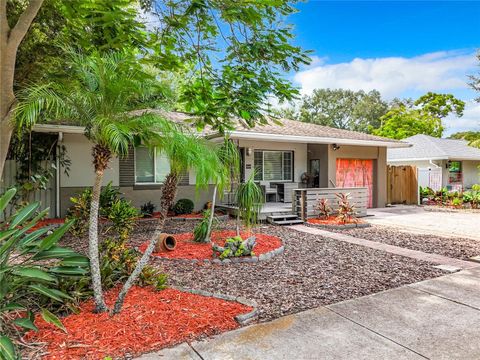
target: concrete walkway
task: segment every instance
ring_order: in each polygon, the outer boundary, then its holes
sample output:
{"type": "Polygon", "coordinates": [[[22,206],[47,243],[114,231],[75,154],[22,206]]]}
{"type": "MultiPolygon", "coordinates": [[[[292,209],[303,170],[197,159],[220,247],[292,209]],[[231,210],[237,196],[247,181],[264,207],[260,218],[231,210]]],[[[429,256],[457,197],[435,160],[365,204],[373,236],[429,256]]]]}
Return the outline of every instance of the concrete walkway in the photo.
{"type": "Polygon", "coordinates": [[[368,214],[373,215],[364,219],[373,224],[389,226],[394,227],[401,231],[419,234],[428,234],[449,237],[454,236],[468,238],[480,241],[480,233],[478,230],[478,225],[480,217],[480,213],[456,212],[449,212],[425,211],[423,207],[402,205],[396,205],[392,207],[373,209],[368,209],[368,214]]]}
{"type": "Polygon", "coordinates": [[[480,359],[480,268],[463,271],[438,278],[367,296],[287,316],[268,323],[254,325],[223,334],[206,341],[194,342],[190,345],[185,344],[153,354],[144,355],[140,359],[144,360],[151,359],[176,360],[185,359],[223,360],[248,359],[296,359],[300,360],[321,359],[363,359],[367,360],[384,359],[458,359],[467,360],[480,359]]]}
{"type": "Polygon", "coordinates": [[[448,271],[454,272],[459,270],[473,268],[479,266],[478,263],[456,259],[436,254],[426,253],[421,251],[413,250],[397,246],[369,240],[363,239],[340,233],[336,233],[316,228],[303,225],[294,225],[288,227],[291,229],[302,232],[325,237],[331,239],[350,243],[367,247],[418,260],[429,262],[436,265],[435,267],[448,271]]]}

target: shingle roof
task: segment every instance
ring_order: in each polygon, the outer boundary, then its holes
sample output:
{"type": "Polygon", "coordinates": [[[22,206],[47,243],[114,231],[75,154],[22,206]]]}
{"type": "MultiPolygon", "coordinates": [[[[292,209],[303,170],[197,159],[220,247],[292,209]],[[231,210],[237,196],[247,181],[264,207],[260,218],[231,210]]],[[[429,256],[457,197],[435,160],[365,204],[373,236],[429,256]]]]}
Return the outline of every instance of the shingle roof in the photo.
{"type": "Polygon", "coordinates": [[[419,159],[452,160],[480,160],[480,149],[469,146],[467,141],[463,140],[445,139],[437,138],[421,134],[404,139],[404,141],[413,145],[408,148],[388,149],[387,156],[388,161],[394,161],[419,159]]]}
{"type": "Polygon", "coordinates": [[[277,124],[272,121],[266,125],[258,125],[253,128],[248,128],[241,125],[237,126],[237,131],[249,133],[258,133],[282,135],[286,135],[306,137],[319,137],[326,138],[343,139],[386,142],[397,143],[401,144],[402,142],[397,140],[389,139],[360,132],[346,130],[325,126],[297,121],[284,119],[280,119],[281,125],[277,124]]]}
{"type": "MultiPolygon", "coordinates": [[[[404,142],[372,135],[364,133],[339,129],[320,125],[284,119],[276,119],[275,121],[271,120],[265,125],[258,125],[252,128],[247,127],[241,120],[238,121],[234,131],[232,137],[239,133],[247,135],[261,134],[270,135],[299,137],[332,139],[332,143],[339,140],[347,140],[365,142],[372,144],[378,143],[378,146],[401,146],[405,144],[404,142]]],[[[158,109],[146,109],[142,110],[131,111],[131,115],[138,115],[145,112],[153,113],[175,122],[185,122],[189,120],[194,121],[194,116],[181,112],[158,109]]],[[[208,136],[213,137],[218,133],[208,127],[203,130],[202,134],[208,136]]]]}

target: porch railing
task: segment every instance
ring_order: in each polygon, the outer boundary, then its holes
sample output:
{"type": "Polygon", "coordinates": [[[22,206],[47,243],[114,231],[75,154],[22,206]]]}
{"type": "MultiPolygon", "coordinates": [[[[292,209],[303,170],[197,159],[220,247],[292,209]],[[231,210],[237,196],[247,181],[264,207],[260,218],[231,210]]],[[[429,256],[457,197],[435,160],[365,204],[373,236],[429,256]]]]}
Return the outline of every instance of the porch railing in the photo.
{"type": "Polygon", "coordinates": [[[351,197],[351,202],[355,207],[357,216],[367,216],[368,190],[366,187],[355,187],[353,188],[305,188],[293,190],[292,205],[292,211],[298,215],[303,221],[310,217],[314,217],[318,215],[318,212],[314,209],[320,199],[328,199],[328,201],[333,210],[338,210],[338,200],[337,193],[349,193],[351,197]]]}

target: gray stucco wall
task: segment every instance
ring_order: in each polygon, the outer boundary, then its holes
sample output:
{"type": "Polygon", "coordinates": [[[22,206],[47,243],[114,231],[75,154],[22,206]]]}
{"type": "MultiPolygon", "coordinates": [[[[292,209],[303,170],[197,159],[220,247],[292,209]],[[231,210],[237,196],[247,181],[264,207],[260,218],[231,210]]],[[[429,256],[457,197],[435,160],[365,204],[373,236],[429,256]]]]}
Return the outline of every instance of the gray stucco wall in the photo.
{"type": "MultiPolygon", "coordinates": [[[[120,191],[123,193],[125,198],[132,201],[132,205],[138,208],[146,202],[150,201],[156,205],[158,210],[160,206],[161,186],[146,188],[141,189],[130,187],[120,187],[120,191]]],[[[211,201],[213,194],[213,186],[209,186],[208,188],[196,190],[195,186],[189,185],[185,186],[179,186],[176,200],[183,198],[188,198],[195,202],[195,211],[201,210],[207,201],[211,201]]],[[[60,208],[62,217],[66,215],[67,209],[71,206],[70,197],[74,196],[84,190],[84,187],[71,187],[67,188],[61,188],[60,195],[60,208]]]]}

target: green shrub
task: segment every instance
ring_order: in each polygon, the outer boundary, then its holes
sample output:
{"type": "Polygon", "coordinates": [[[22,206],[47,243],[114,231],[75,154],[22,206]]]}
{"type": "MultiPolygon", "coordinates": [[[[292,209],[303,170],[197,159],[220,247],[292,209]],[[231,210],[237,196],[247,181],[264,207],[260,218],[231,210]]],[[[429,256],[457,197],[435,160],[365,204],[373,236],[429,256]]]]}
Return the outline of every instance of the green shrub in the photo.
{"type": "MultiPolygon", "coordinates": [[[[125,242],[115,239],[105,239],[100,248],[101,256],[101,269],[102,283],[105,288],[111,288],[120,282],[126,281],[134,269],[139,259],[140,255],[137,251],[127,246],[125,242]]],[[[140,286],[153,286],[159,290],[165,288],[167,276],[151,265],[146,265],[139,277],[137,284],[140,286]]]]}
{"type": "Polygon", "coordinates": [[[124,199],[118,199],[113,202],[108,210],[105,209],[106,217],[112,224],[106,229],[105,233],[109,233],[113,230],[122,240],[126,240],[133,229],[136,221],[139,215],[139,213],[137,209],[131,205],[131,202],[124,199]]]}
{"type": "Polygon", "coordinates": [[[212,247],[215,257],[219,252],[219,259],[225,259],[230,257],[253,256],[255,255],[253,251],[255,244],[255,237],[250,237],[244,241],[240,236],[236,236],[228,239],[225,242],[225,246],[221,247],[214,244],[212,247]]]}
{"type": "Polygon", "coordinates": [[[172,209],[175,214],[178,215],[188,214],[192,213],[192,212],[194,208],[194,204],[192,200],[188,199],[179,199],[173,207],[172,209]]]}
{"type": "Polygon", "coordinates": [[[151,201],[148,201],[148,202],[142,205],[141,206],[140,211],[142,215],[142,217],[152,217],[156,207],[151,201]]]}
{"type": "MultiPolygon", "coordinates": [[[[211,213],[211,209],[210,209],[203,211],[203,216],[201,222],[198,223],[194,229],[194,241],[197,242],[205,242],[207,235],[210,217],[211,213]]],[[[214,229],[218,224],[218,220],[214,215],[212,225],[212,229],[214,229]]]]}
{"type": "MultiPolygon", "coordinates": [[[[137,210],[130,205],[126,200],[120,198],[121,192],[117,189],[113,187],[110,181],[102,190],[100,194],[99,205],[99,216],[114,222],[114,226],[108,229],[118,230],[119,236],[125,236],[125,232],[121,227],[129,222],[125,219],[132,216],[133,212],[132,207],[139,216],[137,210]],[[115,218],[120,215],[120,219],[115,223],[115,218]],[[114,214],[110,214],[113,210],[114,214]],[[122,221],[126,222],[124,225],[122,221]]],[[[88,229],[89,221],[90,208],[92,197],[92,190],[88,188],[77,196],[69,198],[73,205],[67,210],[67,220],[75,220],[74,224],[70,230],[73,235],[77,237],[81,237],[85,235],[88,229]]]]}
{"type": "MultiPolygon", "coordinates": [[[[238,210],[237,222],[239,217],[241,217],[244,225],[249,232],[258,221],[258,216],[260,213],[265,198],[261,188],[256,184],[254,179],[255,175],[255,172],[252,173],[247,181],[239,185],[236,191],[236,199],[238,210]]],[[[240,226],[237,224],[237,228],[240,226]]]]}
{"type": "MultiPolygon", "coordinates": [[[[57,289],[60,276],[84,276],[88,271],[89,259],[77,253],[70,249],[57,246],[58,241],[69,229],[72,223],[68,222],[51,232],[49,227],[44,227],[28,232],[48,213],[48,209],[38,213],[39,202],[26,205],[11,217],[0,223],[0,322],[2,335],[0,335],[0,358],[18,358],[11,338],[21,335],[20,330],[37,330],[33,322],[33,312],[39,310],[44,320],[59,327],[63,327],[57,317],[47,309],[42,307],[46,300],[61,303],[67,299],[71,299],[70,295],[57,289]]],[[[16,193],[16,189],[10,189],[0,197],[0,213],[6,208],[16,193]]]]}

